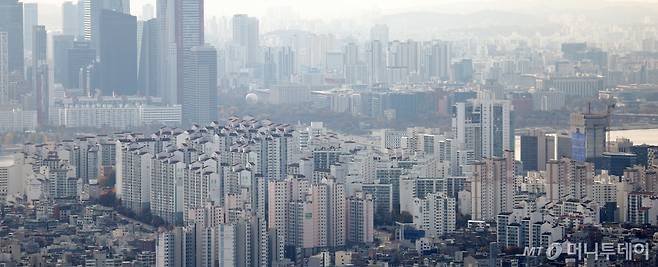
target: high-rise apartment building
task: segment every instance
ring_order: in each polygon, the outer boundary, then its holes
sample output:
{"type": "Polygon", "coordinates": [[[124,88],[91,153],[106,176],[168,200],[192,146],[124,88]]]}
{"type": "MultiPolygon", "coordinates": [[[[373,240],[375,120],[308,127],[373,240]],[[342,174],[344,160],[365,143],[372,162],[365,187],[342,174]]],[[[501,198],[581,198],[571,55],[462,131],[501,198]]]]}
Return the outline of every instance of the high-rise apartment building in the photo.
{"type": "Polygon", "coordinates": [[[429,56],[428,68],[430,76],[431,77],[442,80],[446,80],[450,79],[451,57],[451,43],[444,41],[435,41],[431,44],[431,48],[429,56]]]}
{"type": "Polygon", "coordinates": [[[512,211],[514,201],[514,195],[517,190],[515,187],[515,174],[516,166],[513,151],[505,151],[505,157],[500,157],[486,158],[482,161],[473,164],[474,168],[471,183],[471,192],[472,218],[479,220],[485,220],[489,221],[494,220],[499,213],[512,211]]]}
{"type": "Polygon", "coordinates": [[[369,43],[367,54],[368,54],[368,59],[367,64],[368,70],[369,84],[378,84],[386,81],[385,73],[386,75],[386,60],[384,46],[385,48],[383,41],[374,40],[369,43]]]}
{"type": "Polygon", "coordinates": [[[374,239],[374,207],[372,195],[361,192],[356,192],[355,194],[347,199],[347,241],[354,243],[372,243],[374,239]]]}
{"type": "Polygon", "coordinates": [[[570,198],[577,199],[582,199],[588,197],[592,197],[592,185],[594,181],[594,164],[586,162],[580,162],[567,158],[548,161],[546,168],[545,187],[547,201],[554,202],[570,198]]]}
{"type": "Polygon", "coordinates": [[[183,181],[185,165],[177,156],[166,153],[162,153],[155,156],[151,165],[151,189],[150,206],[152,214],[160,217],[169,223],[181,223],[183,220],[184,188],[183,181]]]}
{"type": "MultiPolygon", "coordinates": [[[[466,102],[459,102],[454,105],[452,115],[452,129],[454,142],[453,143],[455,147],[452,151],[452,162],[457,166],[463,166],[483,158],[494,157],[502,157],[505,150],[514,150],[514,129],[512,121],[513,111],[512,105],[509,101],[503,100],[479,99],[473,99],[466,102]]],[[[454,170],[456,176],[460,174],[465,170],[454,170]]]]}
{"type": "Polygon", "coordinates": [[[417,199],[416,202],[419,203],[419,216],[414,216],[414,219],[418,219],[415,223],[418,227],[426,232],[428,237],[439,238],[447,234],[454,232],[456,228],[456,199],[452,198],[441,192],[427,194],[423,199],[417,199]]]}
{"type": "Polygon", "coordinates": [[[151,167],[153,155],[141,144],[121,145],[119,142],[120,150],[117,154],[120,162],[117,165],[117,172],[121,172],[117,181],[121,182],[120,189],[121,187],[120,197],[122,206],[126,207],[139,215],[150,209],[151,187],[151,167]]]}

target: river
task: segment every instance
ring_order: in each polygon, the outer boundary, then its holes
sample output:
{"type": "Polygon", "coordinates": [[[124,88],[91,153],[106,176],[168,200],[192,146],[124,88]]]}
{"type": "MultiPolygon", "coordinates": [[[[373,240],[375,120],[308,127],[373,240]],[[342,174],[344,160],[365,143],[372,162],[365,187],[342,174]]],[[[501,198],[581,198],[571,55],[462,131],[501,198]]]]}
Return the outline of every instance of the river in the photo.
{"type": "Polygon", "coordinates": [[[616,140],[619,137],[624,137],[630,139],[633,143],[637,145],[644,144],[654,145],[658,145],[658,129],[638,129],[636,130],[629,130],[611,131],[610,136],[612,140],[616,140]]]}

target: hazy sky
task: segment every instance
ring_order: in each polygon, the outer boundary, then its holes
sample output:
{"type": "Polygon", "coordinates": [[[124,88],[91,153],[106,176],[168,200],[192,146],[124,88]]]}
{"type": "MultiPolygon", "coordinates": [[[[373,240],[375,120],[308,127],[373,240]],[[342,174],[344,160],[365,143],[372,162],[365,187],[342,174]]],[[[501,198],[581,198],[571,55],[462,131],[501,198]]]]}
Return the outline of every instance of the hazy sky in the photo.
{"type": "MultiPolygon", "coordinates": [[[[323,16],[340,17],[363,13],[374,9],[385,10],[389,9],[396,10],[400,10],[421,9],[428,6],[434,6],[438,3],[446,3],[459,2],[452,0],[445,1],[441,0],[409,0],[405,1],[395,0],[243,0],[237,1],[215,0],[206,0],[207,11],[208,15],[229,15],[237,13],[245,13],[257,15],[265,15],[270,8],[293,7],[302,17],[311,18],[322,18],[323,16]]],[[[155,5],[155,0],[132,0],[131,3],[133,12],[137,15],[141,15],[141,8],[144,4],[149,3],[155,5]]],[[[68,0],[26,0],[23,2],[34,2],[48,4],[60,4],[68,0]]],[[[465,0],[469,2],[475,2],[471,0],[465,0]]]]}
{"type": "MultiPolygon", "coordinates": [[[[541,10],[541,6],[549,5],[563,7],[575,6],[588,8],[601,6],[604,1],[600,0],[237,0],[206,0],[206,17],[217,16],[230,16],[237,13],[244,13],[261,18],[268,15],[285,13],[284,17],[293,15],[300,18],[330,20],[334,19],[351,18],[375,17],[379,15],[412,11],[429,11],[445,13],[461,13],[486,9],[521,9],[526,10],[530,9],[541,10]]],[[[67,0],[23,0],[23,2],[35,2],[43,4],[40,13],[43,22],[57,24],[61,20],[58,6],[67,0]]],[[[156,0],[131,0],[132,13],[137,16],[142,16],[142,6],[147,3],[155,5],[156,0]]],[[[610,0],[604,2],[649,2],[656,3],[658,0],[610,0]]],[[[76,2],[78,0],[68,0],[76,2]]]]}
{"type": "MultiPolygon", "coordinates": [[[[534,3],[557,2],[563,2],[570,5],[577,3],[583,4],[588,3],[599,3],[604,1],[598,0],[553,0],[549,1],[543,0],[241,0],[237,1],[223,0],[205,0],[209,15],[229,15],[237,13],[247,13],[257,15],[264,15],[270,7],[293,7],[302,17],[311,18],[321,18],[325,16],[342,17],[371,11],[387,13],[394,11],[400,11],[423,10],[427,8],[455,7],[470,6],[475,8],[479,6],[491,8],[514,5],[526,5],[534,3]]],[[[130,0],[136,16],[141,14],[141,7],[147,3],[155,4],[155,0],[130,0]]],[[[24,0],[24,2],[34,2],[48,4],[60,4],[68,0],[24,0]]],[[[614,2],[658,2],[658,0],[610,0],[614,2]]]]}

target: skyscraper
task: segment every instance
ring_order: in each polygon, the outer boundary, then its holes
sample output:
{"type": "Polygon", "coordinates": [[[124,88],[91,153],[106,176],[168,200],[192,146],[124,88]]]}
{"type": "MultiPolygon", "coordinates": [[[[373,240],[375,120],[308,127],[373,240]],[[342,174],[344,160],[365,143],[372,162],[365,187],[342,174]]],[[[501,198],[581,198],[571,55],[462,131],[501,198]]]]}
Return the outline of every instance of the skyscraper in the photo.
{"type": "Polygon", "coordinates": [[[32,51],[32,47],[33,27],[38,24],[38,7],[37,3],[23,3],[23,16],[24,42],[25,50],[32,51]]]}
{"type": "Polygon", "coordinates": [[[573,149],[573,159],[580,161],[584,161],[593,162],[598,167],[600,164],[602,154],[606,151],[607,141],[606,135],[609,125],[609,119],[607,114],[587,112],[588,113],[575,113],[571,115],[571,129],[573,149]]]}
{"type": "Polygon", "coordinates": [[[45,26],[41,25],[37,25],[33,27],[32,48],[33,48],[32,55],[32,87],[33,91],[32,91],[36,98],[37,119],[40,126],[42,126],[48,123],[49,95],[49,86],[47,58],[47,34],[45,26]]]}
{"type": "Polygon", "coordinates": [[[7,32],[0,32],[0,104],[6,104],[9,100],[8,75],[9,77],[8,64],[8,36],[7,32]]]}
{"type": "Polygon", "coordinates": [[[72,48],[68,50],[67,57],[67,65],[66,72],[67,70],[66,80],[63,82],[64,88],[77,89],[83,88],[83,84],[80,83],[81,79],[81,75],[90,65],[94,64],[96,57],[96,50],[92,47],[91,43],[87,41],[81,42],[74,42],[72,48]]]}
{"type": "Polygon", "coordinates": [[[159,36],[158,19],[151,19],[144,22],[143,25],[141,45],[138,70],[138,88],[142,95],[149,96],[160,96],[160,90],[159,86],[160,82],[158,77],[159,63],[160,62],[159,55],[159,36]]]}
{"type": "Polygon", "coordinates": [[[241,48],[244,53],[244,63],[247,66],[253,66],[261,62],[259,51],[259,22],[257,18],[247,16],[246,14],[237,14],[232,18],[233,42],[241,48]]]}
{"type": "Polygon", "coordinates": [[[0,32],[7,32],[8,46],[8,70],[10,74],[15,73],[22,74],[24,71],[24,52],[23,23],[23,4],[17,0],[0,0],[0,32]]]}
{"type": "Polygon", "coordinates": [[[547,155],[548,149],[553,149],[555,147],[549,148],[547,142],[546,133],[539,129],[532,129],[520,135],[521,147],[521,159],[525,171],[530,171],[545,170],[546,165],[546,161],[550,159],[547,155]]]}
{"type": "Polygon", "coordinates": [[[443,41],[433,41],[431,48],[430,60],[429,65],[430,77],[437,78],[443,80],[447,80],[450,78],[451,48],[450,43],[443,41]]]}
{"type": "Polygon", "coordinates": [[[62,4],[62,34],[67,35],[77,36],[79,32],[78,29],[78,9],[77,5],[72,2],[68,1],[62,4]]]}
{"type": "Polygon", "coordinates": [[[82,39],[82,40],[91,41],[94,48],[98,51],[100,43],[100,19],[102,10],[109,10],[126,14],[130,14],[130,0],[79,0],[78,5],[78,25],[82,39]]]}
{"type": "Polygon", "coordinates": [[[92,41],[92,25],[97,24],[97,23],[93,21],[96,17],[94,16],[97,9],[96,7],[99,3],[99,1],[85,0],[79,0],[78,5],[78,23],[80,39],[86,41],[92,41]]]}
{"type": "Polygon", "coordinates": [[[75,36],[71,35],[55,35],[52,37],[53,47],[53,58],[54,82],[62,84],[67,80],[68,70],[67,72],[68,58],[68,50],[72,48],[75,36]]]}
{"type": "Polygon", "coordinates": [[[386,81],[385,75],[386,69],[386,59],[384,55],[384,45],[382,41],[374,40],[370,42],[368,50],[368,60],[367,65],[370,84],[377,84],[382,83],[386,81]]]}
{"type": "Polygon", "coordinates": [[[136,17],[119,12],[105,9],[101,10],[100,21],[99,55],[100,63],[100,88],[103,95],[111,95],[114,93],[121,95],[131,95],[135,94],[137,87],[137,30],[136,17]]]}
{"type": "Polygon", "coordinates": [[[204,0],[159,0],[157,10],[161,34],[160,35],[161,66],[160,75],[163,84],[159,87],[163,90],[161,95],[166,103],[173,104],[182,103],[183,93],[183,82],[185,73],[191,74],[189,61],[192,47],[201,46],[204,44],[204,0]]]}
{"type": "Polygon", "coordinates": [[[499,157],[503,156],[505,150],[514,150],[514,130],[512,122],[513,108],[510,101],[504,100],[494,100],[486,98],[480,99],[472,99],[465,102],[459,102],[454,105],[452,122],[453,134],[455,141],[455,147],[452,161],[460,165],[464,165],[488,157],[499,157]]]}
{"type": "Polygon", "coordinates": [[[196,123],[205,124],[209,122],[217,120],[218,111],[217,90],[217,52],[213,47],[207,46],[202,47],[192,47],[189,62],[190,68],[186,70],[190,73],[184,73],[183,90],[183,100],[182,104],[183,112],[183,121],[186,123],[196,123]]]}

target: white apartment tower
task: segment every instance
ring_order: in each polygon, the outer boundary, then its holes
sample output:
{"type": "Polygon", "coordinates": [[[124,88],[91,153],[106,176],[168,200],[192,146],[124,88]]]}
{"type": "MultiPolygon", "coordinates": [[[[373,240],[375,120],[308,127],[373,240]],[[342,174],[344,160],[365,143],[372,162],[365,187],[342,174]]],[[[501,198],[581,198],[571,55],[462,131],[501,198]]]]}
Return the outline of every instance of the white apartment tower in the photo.
{"type": "MultiPolygon", "coordinates": [[[[496,157],[500,157],[504,156],[504,151],[509,150],[514,150],[514,129],[512,125],[512,106],[510,101],[504,100],[495,100],[487,98],[469,100],[465,102],[456,103],[453,109],[452,120],[452,128],[454,143],[454,147],[452,153],[452,162],[459,162],[454,166],[469,164],[484,158],[496,157]]],[[[454,175],[461,175],[461,171],[458,170],[454,175]]]]}
{"type": "Polygon", "coordinates": [[[438,193],[431,193],[426,195],[424,199],[419,199],[418,202],[420,205],[420,210],[419,222],[415,224],[420,225],[420,229],[426,231],[428,237],[438,238],[447,234],[454,232],[456,228],[456,199],[448,197],[445,193],[436,192],[438,193]]]}
{"type": "Polygon", "coordinates": [[[169,223],[173,223],[182,222],[183,218],[184,190],[184,183],[185,163],[179,161],[176,157],[165,152],[157,155],[152,161],[151,178],[151,188],[152,192],[150,200],[150,206],[152,214],[160,217],[169,223]]]}
{"type": "Polygon", "coordinates": [[[372,243],[374,238],[374,207],[372,195],[361,192],[357,192],[347,200],[347,238],[349,242],[356,243],[372,243]]]}
{"type": "Polygon", "coordinates": [[[545,188],[547,201],[551,202],[555,202],[569,198],[578,199],[582,199],[588,197],[592,197],[592,189],[594,181],[594,164],[587,162],[580,162],[567,158],[563,158],[559,160],[552,160],[547,163],[545,182],[545,188]]]}
{"type": "Polygon", "coordinates": [[[472,213],[473,219],[491,221],[495,220],[497,215],[502,212],[510,212],[513,208],[515,188],[515,163],[513,151],[506,151],[503,158],[496,157],[492,158],[486,158],[482,161],[473,164],[474,169],[471,178],[472,213]]]}
{"type": "Polygon", "coordinates": [[[117,164],[117,173],[120,173],[121,179],[116,181],[121,184],[121,192],[120,196],[122,205],[133,211],[137,214],[141,214],[148,209],[151,196],[151,174],[152,154],[148,153],[143,145],[139,144],[131,144],[119,151],[121,164],[117,164]]]}

